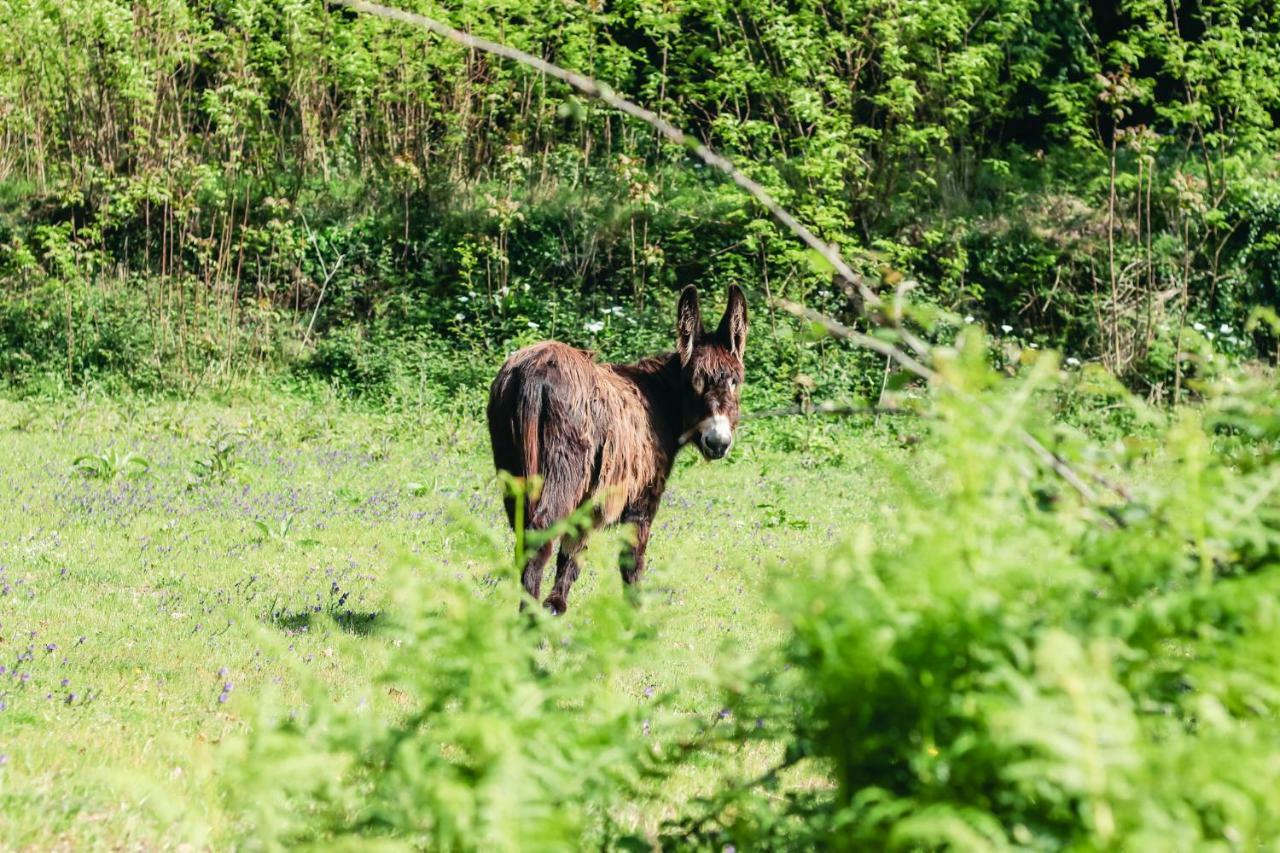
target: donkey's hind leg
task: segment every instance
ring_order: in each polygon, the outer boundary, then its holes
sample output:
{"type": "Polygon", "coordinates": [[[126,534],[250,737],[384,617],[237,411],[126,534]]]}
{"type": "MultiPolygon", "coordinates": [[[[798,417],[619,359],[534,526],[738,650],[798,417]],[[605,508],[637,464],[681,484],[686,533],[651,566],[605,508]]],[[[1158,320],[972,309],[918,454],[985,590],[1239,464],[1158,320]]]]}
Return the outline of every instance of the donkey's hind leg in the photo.
{"type": "MultiPolygon", "coordinates": [[[[541,493],[531,507],[527,532],[543,533],[570,514],[574,507],[571,490],[564,488],[558,479],[549,475],[542,488],[541,493]]],[[[553,537],[545,542],[528,557],[522,573],[522,584],[527,596],[521,605],[522,611],[530,598],[535,602],[539,599],[543,573],[560,537],[553,537]]],[[[558,569],[556,589],[560,588],[560,573],[558,569]]]]}
{"type": "Polygon", "coordinates": [[[557,559],[557,569],[554,587],[543,605],[554,615],[560,615],[567,611],[567,601],[570,591],[580,572],[578,556],[584,548],[586,543],[585,535],[570,538],[569,535],[562,539],[557,559]]]}
{"type": "MultiPolygon", "coordinates": [[[[545,543],[528,557],[523,568],[521,579],[523,588],[529,597],[536,601],[539,597],[544,569],[557,543],[553,540],[545,543]]],[[[525,601],[521,601],[521,609],[525,609],[525,601]]]]}

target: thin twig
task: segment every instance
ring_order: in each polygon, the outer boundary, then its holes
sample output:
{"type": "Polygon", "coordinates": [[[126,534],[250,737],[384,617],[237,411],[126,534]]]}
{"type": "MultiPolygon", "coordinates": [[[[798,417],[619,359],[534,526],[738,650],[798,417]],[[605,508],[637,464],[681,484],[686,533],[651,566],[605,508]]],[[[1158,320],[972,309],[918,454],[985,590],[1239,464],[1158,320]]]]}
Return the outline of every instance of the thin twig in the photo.
{"type": "Polygon", "coordinates": [[[872,350],[896,361],[909,371],[924,379],[932,381],[936,376],[933,370],[889,342],[879,338],[856,331],[819,312],[785,298],[774,298],[773,304],[797,317],[819,325],[832,335],[850,342],[860,347],[872,350]]]}
{"type": "Polygon", "coordinates": [[[914,416],[921,415],[920,411],[898,407],[864,404],[841,404],[830,402],[824,402],[809,406],[796,405],[749,412],[743,414],[743,420],[800,415],[830,415],[843,416],[866,415],[891,415],[914,416]]]}
{"type": "Polygon", "coordinates": [[[302,220],[309,239],[314,249],[322,271],[325,276],[318,298],[306,330],[304,334],[304,345],[309,343],[318,313],[329,284],[340,268],[345,257],[345,253],[339,255],[331,271],[327,266],[317,242],[304,215],[302,220]]]}

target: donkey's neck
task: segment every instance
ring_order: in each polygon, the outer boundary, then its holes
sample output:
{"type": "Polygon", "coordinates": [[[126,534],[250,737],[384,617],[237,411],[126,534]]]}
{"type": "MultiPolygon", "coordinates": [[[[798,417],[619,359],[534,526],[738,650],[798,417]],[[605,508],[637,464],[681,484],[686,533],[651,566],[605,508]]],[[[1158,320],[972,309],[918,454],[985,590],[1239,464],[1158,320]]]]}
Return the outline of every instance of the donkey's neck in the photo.
{"type": "Polygon", "coordinates": [[[614,370],[634,383],[648,402],[652,414],[651,421],[656,438],[670,459],[679,448],[679,439],[682,427],[682,369],[676,353],[666,353],[641,360],[635,363],[611,365],[614,370]]]}

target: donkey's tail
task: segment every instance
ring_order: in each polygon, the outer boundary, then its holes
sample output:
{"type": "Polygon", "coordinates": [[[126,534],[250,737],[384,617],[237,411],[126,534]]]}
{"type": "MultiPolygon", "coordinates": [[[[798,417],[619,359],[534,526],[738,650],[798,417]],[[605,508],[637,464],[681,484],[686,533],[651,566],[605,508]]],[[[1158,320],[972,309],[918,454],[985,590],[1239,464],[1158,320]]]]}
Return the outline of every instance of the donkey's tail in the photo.
{"type": "Polygon", "coordinates": [[[523,473],[526,478],[536,476],[539,472],[540,425],[542,418],[545,393],[545,386],[542,382],[527,383],[522,383],[516,405],[515,418],[517,437],[523,464],[523,473]]]}

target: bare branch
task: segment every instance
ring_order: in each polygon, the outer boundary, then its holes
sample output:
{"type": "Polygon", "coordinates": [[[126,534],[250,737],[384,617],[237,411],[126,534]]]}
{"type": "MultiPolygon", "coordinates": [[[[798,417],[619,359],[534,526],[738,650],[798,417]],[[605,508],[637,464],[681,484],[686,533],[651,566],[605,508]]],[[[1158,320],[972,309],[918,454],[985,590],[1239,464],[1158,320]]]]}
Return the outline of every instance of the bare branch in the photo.
{"type": "Polygon", "coordinates": [[[806,406],[797,405],[743,413],[744,420],[799,415],[827,415],[844,416],[867,415],[890,415],[917,416],[922,413],[912,409],[896,407],[862,404],[838,404],[829,401],[806,406]]]}
{"type": "MultiPolygon", "coordinates": [[[[877,327],[888,328],[916,357],[884,339],[857,332],[820,313],[784,299],[773,299],[775,304],[798,317],[820,324],[831,334],[891,358],[909,372],[932,382],[938,374],[920,360],[928,357],[930,346],[903,326],[901,305],[888,306],[845,261],[834,247],[820,239],[775,200],[766,189],[705,144],[689,136],[657,114],[617,94],[611,87],[586,76],[563,68],[524,51],[461,31],[424,15],[361,0],[328,0],[329,4],[378,17],[419,26],[464,47],[509,59],[563,82],[582,93],[651,126],[669,141],[683,148],[728,177],[834,269],[836,276],[855,289],[862,300],[864,313],[877,327]]],[[[1018,439],[1090,503],[1096,503],[1096,493],[1062,460],[1026,431],[1019,431],[1018,439]]]]}

